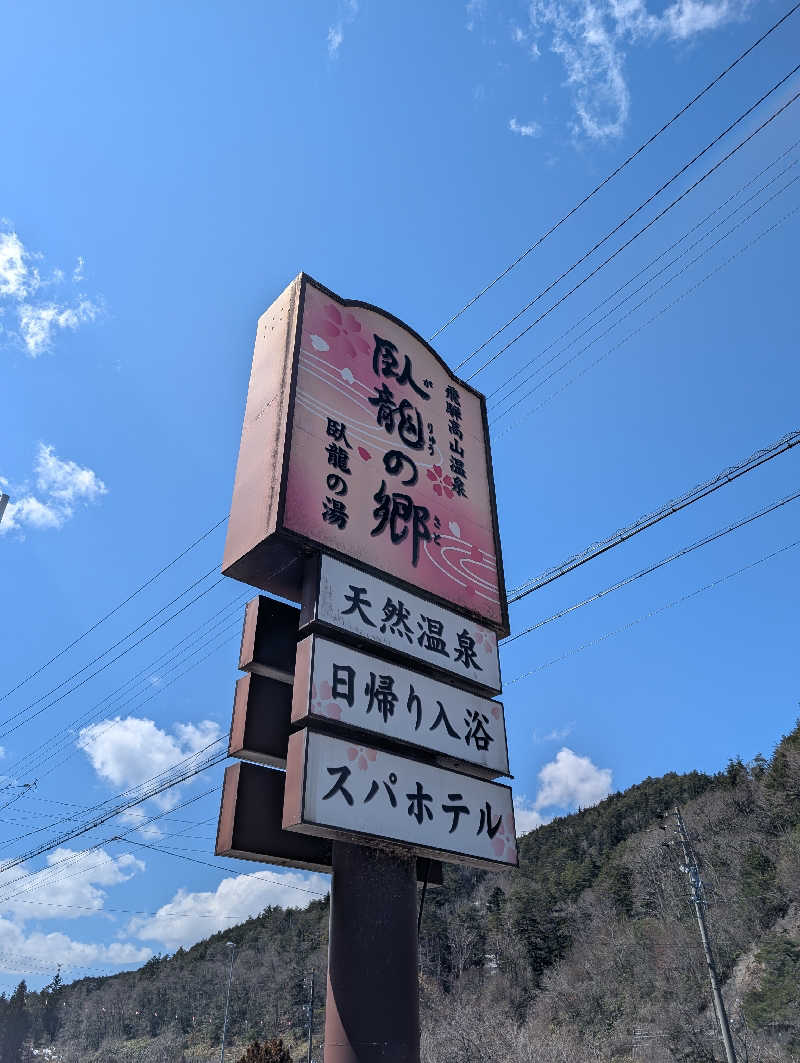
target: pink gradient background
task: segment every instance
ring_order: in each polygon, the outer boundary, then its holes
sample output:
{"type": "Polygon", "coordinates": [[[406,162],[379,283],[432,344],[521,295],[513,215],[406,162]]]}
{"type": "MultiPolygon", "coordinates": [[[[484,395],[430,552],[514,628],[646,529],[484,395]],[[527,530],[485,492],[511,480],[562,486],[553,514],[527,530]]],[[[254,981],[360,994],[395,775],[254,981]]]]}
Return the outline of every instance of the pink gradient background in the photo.
{"type": "Polygon", "coordinates": [[[308,538],[469,610],[493,623],[502,623],[482,416],[479,399],[446,371],[419,340],[390,319],[373,310],[340,307],[311,284],[306,284],[291,450],[288,470],[284,525],[308,538]],[[391,544],[388,529],[372,538],[374,497],[384,479],[387,493],[399,490],[430,510],[429,529],[434,534],[433,516],[440,517],[441,544],[421,543],[418,566],[412,566],[411,532],[401,544],[391,544]],[[436,444],[434,455],[405,447],[396,432],[390,434],[376,424],[376,408],[367,402],[381,383],[386,383],[397,402],[407,397],[421,413],[425,424],[432,423],[436,444]],[[335,471],[328,463],[327,417],[346,423],[351,450],[346,504],[349,520],[344,531],[322,520],[322,504],[329,492],[325,477],[335,471]],[[453,494],[449,488],[449,419],[445,411],[445,389],[452,384],[460,393],[467,499],[453,494]],[[430,401],[422,400],[410,386],[375,374],[372,362],[375,333],[397,345],[401,369],[406,353],[411,358],[414,381],[431,380],[430,401]],[[412,488],[400,485],[407,474],[392,477],[385,474],[382,457],[390,449],[399,449],[414,458],[420,479],[412,488]]]}

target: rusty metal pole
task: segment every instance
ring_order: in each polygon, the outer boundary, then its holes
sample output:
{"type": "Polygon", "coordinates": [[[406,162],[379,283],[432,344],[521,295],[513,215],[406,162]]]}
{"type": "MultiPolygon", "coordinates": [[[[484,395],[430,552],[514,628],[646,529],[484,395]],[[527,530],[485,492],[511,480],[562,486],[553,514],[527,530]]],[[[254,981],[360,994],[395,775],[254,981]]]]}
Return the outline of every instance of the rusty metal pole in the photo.
{"type": "Polygon", "coordinates": [[[419,1063],[419,1019],[416,862],[413,856],[334,841],[324,1055],[325,1063],[419,1063]]]}

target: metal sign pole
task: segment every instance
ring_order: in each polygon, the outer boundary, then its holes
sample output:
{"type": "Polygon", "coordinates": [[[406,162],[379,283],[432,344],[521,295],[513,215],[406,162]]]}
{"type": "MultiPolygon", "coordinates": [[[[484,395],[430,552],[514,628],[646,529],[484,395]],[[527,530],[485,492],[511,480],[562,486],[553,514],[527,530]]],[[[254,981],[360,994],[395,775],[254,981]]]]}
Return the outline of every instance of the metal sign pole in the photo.
{"type": "Polygon", "coordinates": [[[416,900],[418,883],[413,855],[389,852],[336,841],[333,845],[333,860],[324,1056],[326,1063],[419,1063],[419,1016],[416,900]]]}

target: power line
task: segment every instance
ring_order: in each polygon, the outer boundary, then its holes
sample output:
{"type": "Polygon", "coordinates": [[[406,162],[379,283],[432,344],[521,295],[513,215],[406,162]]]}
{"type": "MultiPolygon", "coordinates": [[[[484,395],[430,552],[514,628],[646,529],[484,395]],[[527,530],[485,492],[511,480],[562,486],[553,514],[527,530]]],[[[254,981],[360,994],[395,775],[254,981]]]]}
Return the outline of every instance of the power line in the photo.
{"type": "MultiPolygon", "coordinates": [[[[93,673],[49,703],[30,715],[24,720],[0,733],[0,738],[5,737],[56,704],[134,649],[223,582],[225,577],[220,578],[115,657],[108,661],[93,673]]],[[[215,566],[154,614],[80,669],[46,693],[0,722],[0,726],[4,727],[19,716],[27,712],[87,670],[155,618],[217,570],[215,566]]]]}
{"type": "Polygon", "coordinates": [[[0,703],[36,676],[75,646],[117,612],[130,602],[224,523],[228,515],[207,530],[175,557],[138,587],[134,592],[98,620],[46,662],[28,674],[19,682],[0,697],[0,703]]]}
{"type": "MultiPolygon", "coordinates": [[[[674,207],[706,180],[798,99],[800,93],[796,93],[703,174],[612,253],[503,346],[494,353],[465,379],[472,380],[532,329],[669,212],[674,207]]],[[[554,280],[458,364],[456,370],[462,367],[566,277],[617,232],[642,209],[684,172],[800,69],[799,63],[794,68],[711,142],[705,148],[646,200],[554,280]]]]}
{"type": "Polygon", "coordinates": [[[206,763],[168,779],[142,793],[135,794],[132,798],[98,814],[88,823],[80,824],[71,830],[64,831],[57,837],[39,845],[19,856],[0,863],[0,872],[6,871],[20,864],[86,833],[92,830],[118,815],[131,809],[175,786],[185,782],[206,770],[217,765],[227,758],[227,751],[208,757],[206,763]]]}
{"type": "Polygon", "coordinates": [[[534,250],[593,198],[596,194],[620,173],[640,154],[677,121],[693,106],[798,10],[799,2],[788,11],[752,44],[740,54],[672,117],[645,141],[597,185],[565,215],[556,222],[539,238],[478,292],[452,316],[429,338],[431,342],[518,265],[534,250]]]}
{"type": "MultiPolygon", "coordinates": [[[[794,177],[749,214],[737,222],[701,252],[664,281],[656,288],[609,325],[603,332],[597,335],[514,401],[496,414],[491,423],[492,428],[513,410],[584,353],[658,295],[662,291],[697,264],[720,244],[753,218],[800,179],[794,177]]],[[[795,215],[798,208],[794,208],[755,236],[725,260],[717,265],[699,281],[692,285],[612,348],[601,356],[592,367],[664,314],[768,235],[795,215]]],[[[711,232],[705,234],[664,266],[649,279],[628,295],[596,322],[539,367],[533,375],[537,376],[580,338],[588,333],[631,298],[640,292],[672,265],[676,263],[707,237],[711,232]]],[[[530,411],[514,424],[518,423],[535,411],[530,411]]],[[[508,429],[500,434],[507,434],[508,429]]]]}
{"type": "Polygon", "coordinates": [[[744,460],[719,472],[715,477],[696,486],[682,495],[666,503],[656,510],[642,517],[603,540],[594,543],[583,550],[513,589],[508,597],[510,604],[545,586],[656,524],[675,513],[704,498],[794,447],[800,442],[800,429],[788,433],[773,443],[755,452],[744,460]]]}
{"type": "MultiPolygon", "coordinates": [[[[48,883],[62,881],[69,876],[62,876],[64,867],[81,860],[91,853],[116,840],[120,836],[112,835],[96,843],[87,849],[75,852],[36,872],[26,872],[13,879],[0,883],[0,887],[4,890],[22,881],[28,881],[35,876],[39,885],[44,884],[45,877],[48,883]]],[[[186,799],[173,809],[164,811],[151,817],[133,829],[141,830],[142,828],[171,815],[175,812],[208,796],[216,791],[212,789],[199,795],[186,799]]],[[[80,869],[84,873],[100,865],[96,864],[80,869]]],[[[5,896],[0,899],[0,903],[4,903],[12,898],[5,896]]],[[[19,895],[20,891],[12,896],[19,895]]]]}
{"type": "MultiPolygon", "coordinates": [[[[707,214],[612,292],[584,314],[536,355],[517,369],[502,383],[487,393],[487,399],[491,400],[511,384],[545,354],[636,280],[727,206],[761,177],[800,145],[800,140],[796,140],[713,210],[707,214]]],[[[767,188],[796,165],[799,160],[795,158],[773,177],[762,185],[749,197],[741,203],[720,222],[707,231],[691,246],[695,246],[727,220],[731,218],[767,188]]],[[[636,292],[630,294],[608,313],[597,320],[562,349],[562,353],[594,328],[636,292]]],[[[504,402],[510,395],[500,395],[494,403],[504,402]]],[[[656,273],[645,284],[650,283],[660,274],[656,273]]]]}
{"type": "MultiPolygon", "coordinates": [[[[502,438],[529,417],[537,412],[610,355],[619,349],[697,290],[761,240],[796,215],[800,207],[796,207],[762,231],[722,262],[664,306],[620,340],[605,351],[537,405],[523,414],[514,422],[497,435],[502,438]]],[[[533,393],[573,362],[596,341],[592,341],[571,357],[555,370],[543,381],[533,387],[527,394],[533,393]]],[[[649,301],[649,297],[638,304],[640,306],[649,301]]],[[[612,326],[602,335],[606,335],[616,326],[612,326]]],[[[631,315],[628,311],[620,321],[631,315]]],[[[664,289],[669,281],[659,287],[664,289]]],[[[679,274],[686,272],[686,267],[679,274]]]]}
{"type": "Polygon", "coordinates": [[[529,626],[525,629],[502,640],[501,645],[505,646],[556,620],[561,618],[588,604],[598,601],[609,594],[630,584],[654,572],[675,560],[679,559],[755,521],[800,498],[800,490],[777,501],[746,517],[695,542],[581,601],[529,626]]]}
{"type": "MultiPolygon", "coordinates": [[[[229,869],[209,862],[186,856],[181,853],[138,841],[127,837],[126,842],[149,849],[159,853],[172,856],[190,862],[208,867],[218,871],[229,873],[229,869]]],[[[279,875],[273,875],[267,872],[254,872],[255,875],[262,875],[298,891],[322,897],[328,896],[327,891],[323,892],[312,890],[287,883],[279,875]]]]}
{"type": "Polygon", "coordinates": [[[700,595],[757,566],[800,545],[800,539],[789,544],[711,582],[695,590],[644,614],[622,626],[584,643],[536,667],[525,672],[504,684],[506,688],[519,682],[551,666],[620,634],[649,619],[700,595]]]}
{"type": "MultiPolygon", "coordinates": [[[[31,773],[64,751],[58,739],[73,729],[79,722],[85,727],[105,711],[119,713],[135,703],[147,690],[146,684],[144,689],[139,690],[127,700],[106,706],[106,698],[93,709],[52,737],[39,747],[32,750],[13,765],[9,770],[26,761],[24,770],[31,773]],[[59,742],[54,750],[45,753],[46,747],[59,742]]],[[[170,667],[164,670],[165,675],[185,664],[204,650],[209,651],[167,682],[163,682],[147,697],[135,704],[134,709],[138,711],[159,696],[191,671],[203,664],[215,653],[233,640],[238,635],[231,635],[232,630],[238,632],[241,628],[241,620],[237,618],[233,623],[228,625],[222,633],[215,633],[206,643],[201,642],[192,653],[185,654],[175,660],[170,667]],[[213,643],[222,637],[222,642],[213,643]]],[[[50,774],[78,752],[77,745],[56,765],[48,770],[40,779],[50,774]]],[[[92,744],[116,724],[116,720],[110,720],[105,727],[92,736],[88,744],[92,744]]]]}

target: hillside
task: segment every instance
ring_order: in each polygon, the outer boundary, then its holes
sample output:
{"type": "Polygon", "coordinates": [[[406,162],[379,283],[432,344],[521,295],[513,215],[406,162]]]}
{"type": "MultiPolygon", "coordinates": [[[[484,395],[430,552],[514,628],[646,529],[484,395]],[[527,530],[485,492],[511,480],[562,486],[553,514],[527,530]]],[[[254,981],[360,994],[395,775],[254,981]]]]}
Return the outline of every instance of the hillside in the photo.
{"type": "MultiPolygon", "coordinates": [[[[701,949],[669,812],[680,803],[701,864],[709,901],[708,915],[739,1055],[753,1063],[786,1063],[800,1056],[800,723],[767,760],[733,761],[714,777],[696,772],[647,780],[590,808],[554,821],[521,838],[521,870],[498,875],[449,866],[443,887],[428,891],[420,947],[424,1063],[534,1063],[722,1060],[701,949]]],[[[260,916],[168,957],[154,958],[138,971],[94,978],[0,1000],[1,1063],[17,1062],[8,1036],[27,1024],[29,1039],[47,1058],[65,1063],[186,1063],[217,1058],[222,1019],[226,940],[237,941],[238,955],[231,999],[232,1062],[253,1039],[282,1036],[299,1058],[302,1049],[304,978],[312,969],[324,985],[328,901],[313,901],[306,910],[267,909],[260,916]]],[[[315,1014],[315,1037],[322,1035],[322,1007],[315,1014]]]]}

